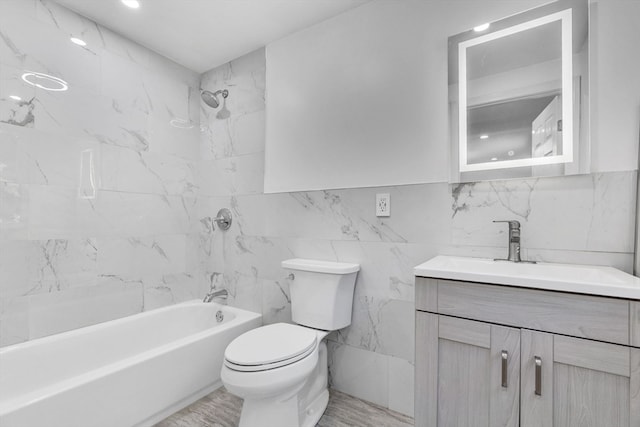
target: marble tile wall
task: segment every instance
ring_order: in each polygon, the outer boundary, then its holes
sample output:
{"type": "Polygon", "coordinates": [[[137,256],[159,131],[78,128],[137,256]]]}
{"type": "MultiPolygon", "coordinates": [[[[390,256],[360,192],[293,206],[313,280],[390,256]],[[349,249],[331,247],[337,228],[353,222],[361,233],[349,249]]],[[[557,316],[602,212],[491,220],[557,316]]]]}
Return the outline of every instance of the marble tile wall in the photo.
{"type": "Polygon", "coordinates": [[[198,236],[197,169],[199,128],[198,75],[48,0],[1,0],[0,5],[0,345],[6,345],[118,317],[203,295],[190,252],[198,236]],[[27,85],[20,78],[25,71],[35,71],[63,78],[70,86],[66,92],[51,92],[27,85]],[[84,48],[69,42],[72,35],[88,42],[84,48]],[[9,98],[20,95],[21,101],[9,98]]]}
{"type": "Polygon", "coordinates": [[[290,321],[290,302],[286,273],[279,266],[281,260],[292,257],[304,257],[360,263],[362,267],[357,279],[352,326],[330,335],[329,345],[331,382],[334,388],[406,414],[413,415],[414,323],[414,266],[438,254],[502,257],[506,255],[507,231],[503,225],[491,223],[495,219],[516,219],[522,222],[523,256],[534,260],[612,265],[629,272],[633,267],[636,171],[555,178],[524,179],[452,185],[445,183],[268,194],[263,194],[264,118],[264,51],[260,50],[203,74],[203,87],[210,90],[229,89],[227,108],[231,115],[225,119],[216,118],[217,110],[201,107],[202,131],[198,171],[200,179],[199,215],[201,227],[200,253],[205,255],[201,261],[212,288],[229,287],[232,295],[231,304],[262,311],[265,322],[290,321]],[[211,229],[210,216],[226,205],[233,211],[235,224],[226,232],[211,229]],[[386,219],[375,217],[375,193],[391,194],[392,215],[386,219]]]}

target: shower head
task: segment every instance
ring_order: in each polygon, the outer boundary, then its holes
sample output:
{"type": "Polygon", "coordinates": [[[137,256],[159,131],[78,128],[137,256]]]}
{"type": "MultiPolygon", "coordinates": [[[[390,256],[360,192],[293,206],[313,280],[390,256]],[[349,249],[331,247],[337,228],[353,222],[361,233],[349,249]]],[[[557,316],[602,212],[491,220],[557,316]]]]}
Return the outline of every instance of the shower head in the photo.
{"type": "Polygon", "coordinates": [[[218,90],[212,93],[212,92],[205,90],[201,90],[201,95],[202,99],[206,104],[212,108],[217,108],[220,104],[219,99],[218,101],[217,95],[221,94],[223,98],[228,98],[228,90],[218,90]]]}

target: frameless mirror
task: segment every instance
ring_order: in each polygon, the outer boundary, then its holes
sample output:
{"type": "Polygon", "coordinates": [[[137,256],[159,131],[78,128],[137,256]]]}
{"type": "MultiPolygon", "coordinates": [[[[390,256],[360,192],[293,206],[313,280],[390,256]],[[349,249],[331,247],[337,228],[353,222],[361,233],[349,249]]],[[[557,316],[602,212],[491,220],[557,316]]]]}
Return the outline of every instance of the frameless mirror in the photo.
{"type": "Polygon", "coordinates": [[[449,103],[451,123],[452,182],[536,176],[563,175],[587,173],[589,168],[588,117],[588,0],[560,0],[492,23],[480,25],[473,29],[449,38],[449,103]]]}

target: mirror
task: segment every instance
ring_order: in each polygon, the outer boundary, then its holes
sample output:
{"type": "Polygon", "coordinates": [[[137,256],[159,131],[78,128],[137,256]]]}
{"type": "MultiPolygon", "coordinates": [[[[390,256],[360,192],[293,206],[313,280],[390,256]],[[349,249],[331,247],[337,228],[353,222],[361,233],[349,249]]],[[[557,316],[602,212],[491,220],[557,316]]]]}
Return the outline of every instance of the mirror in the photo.
{"type": "Polygon", "coordinates": [[[588,0],[561,0],[488,24],[481,25],[473,29],[449,38],[449,103],[451,130],[452,175],[451,182],[587,173],[589,169],[588,120],[588,0]]]}

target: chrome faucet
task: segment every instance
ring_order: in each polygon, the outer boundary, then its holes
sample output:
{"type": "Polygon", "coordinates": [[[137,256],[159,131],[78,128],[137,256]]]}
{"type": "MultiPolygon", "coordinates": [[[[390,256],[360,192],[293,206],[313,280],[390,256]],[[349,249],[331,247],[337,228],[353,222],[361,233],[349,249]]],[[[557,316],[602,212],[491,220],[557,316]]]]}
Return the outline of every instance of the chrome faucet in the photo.
{"type": "Polygon", "coordinates": [[[535,263],[535,261],[525,261],[521,259],[520,250],[521,252],[520,239],[520,222],[516,220],[494,220],[493,223],[508,223],[509,227],[509,246],[508,257],[505,259],[495,259],[495,261],[505,261],[518,262],[535,263]]]}
{"type": "Polygon", "coordinates": [[[214,290],[210,292],[204,297],[203,302],[208,303],[212,302],[213,300],[217,298],[225,300],[228,298],[228,291],[225,289],[221,289],[219,290],[214,290]]]}

